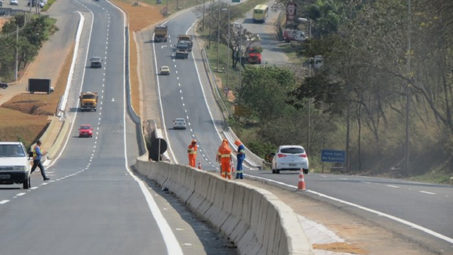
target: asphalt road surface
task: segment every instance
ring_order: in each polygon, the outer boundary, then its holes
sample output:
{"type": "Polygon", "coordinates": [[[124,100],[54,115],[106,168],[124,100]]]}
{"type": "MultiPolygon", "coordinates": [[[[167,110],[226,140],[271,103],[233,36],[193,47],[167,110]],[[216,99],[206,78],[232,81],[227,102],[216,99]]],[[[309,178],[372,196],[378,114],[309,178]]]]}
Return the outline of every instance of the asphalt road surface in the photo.
{"type": "MultiPolygon", "coordinates": [[[[176,162],[187,165],[187,146],[193,138],[198,139],[200,146],[197,161],[201,162],[203,170],[218,171],[218,166],[215,160],[215,154],[220,143],[219,131],[221,127],[222,119],[216,114],[217,106],[212,101],[212,95],[204,83],[199,82],[204,79],[204,73],[199,70],[201,66],[199,56],[195,54],[190,54],[189,59],[174,59],[172,47],[176,44],[176,38],[178,34],[191,33],[189,29],[197,17],[197,13],[188,10],[167,23],[171,39],[166,43],[155,43],[156,66],[169,65],[172,73],[168,76],[159,76],[158,80],[164,120],[169,142],[176,162]],[[172,120],[178,117],[184,117],[189,124],[187,130],[173,130],[172,125],[172,120]],[[198,62],[199,69],[195,68],[198,62]]],[[[390,179],[354,176],[315,174],[308,174],[305,178],[309,191],[316,196],[328,196],[330,201],[340,202],[366,212],[371,216],[379,215],[391,220],[396,224],[400,224],[418,230],[430,238],[434,237],[453,249],[453,222],[450,217],[453,213],[453,187],[446,185],[427,184],[390,179]]],[[[288,185],[295,188],[298,181],[298,173],[292,172],[283,172],[279,174],[273,174],[269,171],[245,170],[246,174],[255,176],[288,185]]],[[[257,26],[263,27],[263,24],[246,24],[252,32],[264,32],[260,29],[252,30],[257,26]]],[[[273,42],[263,42],[263,45],[273,45],[273,42]]],[[[264,40],[272,38],[268,35],[264,40]]]]}
{"type": "Polygon", "coordinates": [[[80,41],[69,100],[67,118],[74,118],[74,125],[65,147],[58,160],[46,170],[52,181],[42,182],[39,173],[34,173],[32,177],[32,188],[26,191],[20,189],[21,185],[1,185],[0,191],[0,254],[146,254],[234,254],[236,250],[228,247],[219,236],[185,210],[184,206],[165,194],[149,187],[130,172],[129,167],[138,153],[135,129],[125,113],[124,48],[124,23],[122,13],[107,1],[61,1],[57,3],[61,8],[61,12],[72,18],[77,17],[75,11],[79,11],[85,19],[84,28],[80,41]],[[79,112],[77,100],[80,91],[98,91],[99,95],[98,108],[96,112],[79,112]],[[79,138],[77,128],[82,124],[91,124],[94,128],[93,138],[79,138]],[[103,60],[103,67],[98,69],[89,68],[87,59],[92,56],[100,56],[103,60]]]}

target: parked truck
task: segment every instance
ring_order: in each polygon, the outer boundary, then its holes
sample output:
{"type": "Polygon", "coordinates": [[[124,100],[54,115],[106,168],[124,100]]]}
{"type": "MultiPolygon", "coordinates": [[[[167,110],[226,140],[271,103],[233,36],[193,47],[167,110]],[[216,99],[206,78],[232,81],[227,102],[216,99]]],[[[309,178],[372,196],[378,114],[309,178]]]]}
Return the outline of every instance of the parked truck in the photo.
{"type": "Polygon", "coordinates": [[[88,92],[82,92],[79,98],[80,98],[80,110],[83,111],[96,111],[97,107],[98,97],[98,93],[96,92],[86,91],[88,92]]]}
{"type": "Polygon", "coordinates": [[[246,47],[245,51],[244,62],[250,64],[261,64],[262,60],[262,56],[261,51],[262,53],[262,48],[260,42],[261,41],[256,41],[251,43],[246,47]]]}
{"type": "Polygon", "coordinates": [[[35,92],[43,92],[49,94],[53,92],[54,90],[52,86],[51,88],[51,80],[49,79],[36,79],[30,78],[28,84],[28,89],[31,94],[32,94],[35,92]]]}
{"type": "Polygon", "coordinates": [[[160,26],[156,26],[154,32],[155,33],[154,38],[154,42],[167,42],[168,34],[168,27],[165,25],[158,25],[160,26]]]}

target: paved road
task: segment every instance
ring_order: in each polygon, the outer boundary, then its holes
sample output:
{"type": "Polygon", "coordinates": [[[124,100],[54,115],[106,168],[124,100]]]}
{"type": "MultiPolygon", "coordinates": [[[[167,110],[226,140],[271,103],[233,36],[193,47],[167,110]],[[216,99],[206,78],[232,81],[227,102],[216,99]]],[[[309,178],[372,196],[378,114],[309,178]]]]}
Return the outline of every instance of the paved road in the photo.
{"type": "Polygon", "coordinates": [[[131,174],[129,166],[138,154],[135,129],[125,113],[124,86],[124,24],[121,12],[105,1],[82,0],[78,1],[61,0],[56,3],[67,7],[66,12],[81,11],[86,19],[77,58],[68,106],[67,118],[74,118],[74,126],[65,149],[57,162],[47,169],[51,181],[43,183],[38,173],[32,175],[32,188],[27,191],[21,190],[20,185],[0,186],[0,253],[5,255],[14,254],[191,254],[232,254],[236,251],[227,247],[226,243],[204,224],[187,212],[183,206],[166,194],[158,191],[157,187],[149,187],[131,174]],[[97,112],[77,112],[77,98],[81,89],[85,90],[98,91],[100,100],[97,112]],[[85,123],[91,124],[95,130],[94,138],[77,138],[77,126],[85,123]],[[87,57],[95,55],[104,59],[104,66],[100,69],[87,68],[87,57]]]}
{"type": "Polygon", "coordinates": [[[173,154],[175,155],[175,162],[183,164],[187,164],[187,147],[192,139],[197,139],[199,146],[197,165],[199,161],[203,169],[217,169],[217,164],[215,161],[215,157],[217,149],[220,144],[220,137],[213,122],[221,122],[219,118],[213,120],[205,99],[206,96],[211,96],[209,91],[205,94],[200,84],[203,74],[196,67],[193,60],[200,61],[199,52],[195,42],[193,54],[189,54],[189,59],[175,59],[173,49],[179,34],[185,34],[196,20],[197,14],[192,11],[187,11],[182,14],[167,22],[170,37],[167,43],[154,43],[157,66],[168,65],[171,69],[171,74],[168,76],[158,76],[158,80],[162,105],[165,126],[173,154]],[[186,130],[173,130],[173,120],[179,117],[185,118],[188,125],[186,130]]]}
{"type": "Polygon", "coordinates": [[[265,23],[253,23],[253,10],[251,10],[245,14],[245,18],[240,19],[234,22],[242,24],[244,28],[253,33],[259,34],[261,39],[261,45],[263,50],[262,54],[263,64],[274,65],[278,65],[280,66],[289,64],[289,58],[283,51],[279,46],[286,43],[276,40],[275,23],[279,15],[280,10],[274,10],[271,8],[273,1],[268,2],[269,9],[268,16],[266,19],[265,23]]]}
{"type": "MultiPolygon", "coordinates": [[[[201,68],[199,56],[195,53],[186,60],[176,60],[172,58],[172,51],[171,47],[175,42],[177,34],[184,33],[194,21],[196,14],[189,12],[168,22],[171,41],[167,43],[155,43],[157,66],[168,65],[172,68],[171,76],[158,76],[165,122],[171,146],[177,162],[187,164],[186,147],[193,137],[201,142],[201,149],[197,161],[201,161],[203,169],[215,171],[218,167],[214,160],[215,152],[220,141],[218,132],[221,128],[221,117],[217,113],[217,106],[212,100],[212,96],[204,82],[200,84],[200,79],[204,81],[204,74],[195,68],[195,63],[201,68]],[[172,120],[177,117],[185,117],[189,124],[189,130],[172,130],[172,120]],[[205,104],[209,105],[209,111],[205,104]]],[[[379,178],[314,174],[310,174],[305,177],[310,191],[314,193],[319,192],[315,196],[323,194],[379,212],[370,212],[370,216],[381,212],[400,221],[408,221],[410,227],[419,228],[421,232],[445,241],[449,245],[453,237],[453,222],[450,217],[453,213],[453,186],[434,185],[379,178]]],[[[253,175],[297,187],[298,173],[290,172],[284,172],[278,175],[272,174],[268,171],[260,171],[246,170],[246,174],[253,175]]],[[[264,45],[272,45],[264,41],[264,45]]],[[[257,24],[252,26],[263,26],[257,24]]]]}

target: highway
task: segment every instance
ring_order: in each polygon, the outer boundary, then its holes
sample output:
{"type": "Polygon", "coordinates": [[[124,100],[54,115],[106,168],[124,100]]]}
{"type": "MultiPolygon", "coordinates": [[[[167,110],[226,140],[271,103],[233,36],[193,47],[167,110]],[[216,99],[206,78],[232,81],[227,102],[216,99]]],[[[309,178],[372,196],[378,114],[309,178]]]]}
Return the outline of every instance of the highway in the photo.
{"type": "Polygon", "coordinates": [[[190,215],[182,205],[164,193],[154,190],[132,174],[129,166],[133,164],[133,159],[138,156],[135,128],[125,112],[125,34],[123,13],[107,1],[92,1],[88,0],[72,1],[64,0],[56,4],[63,15],[67,15],[77,21],[79,16],[75,11],[79,12],[84,21],[69,99],[66,118],[73,119],[73,127],[61,156],[46,169],[51,181],[42,182],[38,171],[32,175],[32,189],[23,191],[20,185],[0,186],[0,255],[16,254],[184,254],[202,254],[206,253],[231,254],[236,250],[226,247],[222,238],[194,217],[190,215]],[[98,108],[96,112],[79,112],[77,107],[80,91],[98,91],[99,95],[98,108]],[[82,124],[91,124],[94,128],[93,138],[79,138],[77,129],[82,124]],[[88,59],[92,56],[100,56],[103,60],[103,67],[98,69],[89,68],[88,59]]]}
{"type": "MultiPolygon", "coordinates": [[[[449,246],[453,246],[453,222],[450,217],[453,213],[453,186],[428,184],[391,179],[355,176],[318,174],[310,173],[305,177],[308,187],[307,195],[324,199],[328,202],[338,203],[342,206],[349,206],[360,211],[366,212],[370,217],[378,215],[404,226],[419,230],[421,234],[440,240],[449,246]]],[[[202,168],[211,171],[218,171],[218,166],[215,162],[215,153],[220,142],[219,132],[222,128],[222,121],[208,86],[199,80],[206,80],[204,71],[199,70],[202,66],[199,55],[190,55],[189,59],[179,60],[172,59],[172,45],[176,43],[177,34],[188,32],[196,17],[195,13],[187,11],[167,23],[171,40],[167,43],[155,43],[156,66],[169,65],[172,69],[171,76],[159,76],[159,81],[163,113],[168,137],[176,162],[187,165],[187,156],[186,149],[191,139],[196,138],[199,142],[201,147],[197,160],[202,163],[202,168]],[[187,130],[172,130],[172,120],[178,117],[185,117],[190,124],[187,130]],[[208,101],[209,110],[206,106],[204,98],[208,101]]],[[[298,172],[283,172],[279,174],[273,174],[269,171],[248,170],[245,171],[247,175],[265,179],[271,182],[279,182],[284,186],[297,188],[298,172]]],[[[249,19],[245,17],[243,26],[254,32],[265,34],[269,33],[266,25],[249,24],[249,19]]],[[[273,48],[272,43],[263,42],[263,46],[269,50],[273,48]]],[[[268,52],[268,56],[275,56],[268,52]]],[[[265,35],[263,39],[270,37],[265,35]]]]}
{"type": "MultiPolygon", "coordinates": [[[[171,74],[167,76],[159,75],[158,80],[165,126],[172,152],[175,157],[175,162],[182,164],[187,164],[187,147],[193,138],[198,141],[199,148],[197,160],[197,165],[200,161],[202,169],[217,169],[217,164],[215,161],[216,152],[221,140],[214,123],[222,121],[219,119],[213,120],[205,99],[206,93],[210,93],[210,91],[204,91],[200,85],[199,71],[194,63],[194,54],[189,54],[189,59],[175,59],[173,50],[179,34],[185,34],[196,20],[196,14],[192,11],[186,11],[167,22],[169,34],[169,39],[167,42],[155,43],[155,60],[158,67],[165,65],[169,66],[171,70],[171,74]],[[187,126],[187,130],[177,130],[173,129],[173,120],[179,117],[186,118],[187,126]]],[[[197,51],[196,44],[193,51],[197,51]]]]}

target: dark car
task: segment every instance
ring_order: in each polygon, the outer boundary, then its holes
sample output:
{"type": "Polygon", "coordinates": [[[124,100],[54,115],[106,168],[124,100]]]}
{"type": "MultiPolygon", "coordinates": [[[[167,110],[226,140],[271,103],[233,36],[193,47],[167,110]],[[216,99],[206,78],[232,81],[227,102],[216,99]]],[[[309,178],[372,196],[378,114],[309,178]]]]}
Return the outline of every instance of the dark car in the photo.
{"type": "Polygon", "coordinates": [[[102,66],[102,59],[99,57],[94,57],[90,58],[90,67],[93,68],[101,68],[102,66]]]}
{"type": "Polygon", "coordinates": [[[6,89],[8,86],[8,84],[6,83],[0,82],[0,88],[6,89]]]}

